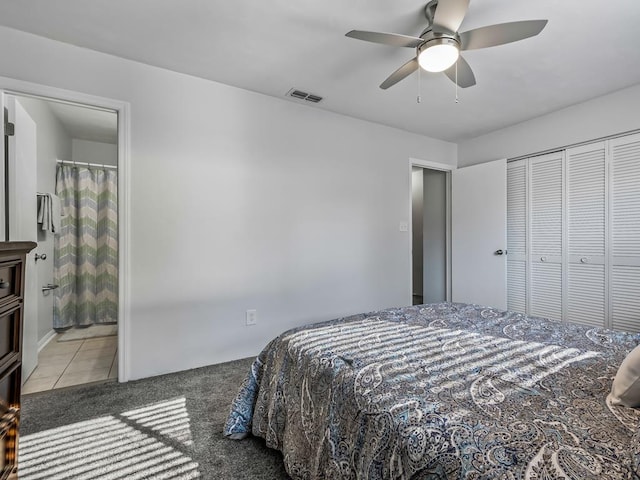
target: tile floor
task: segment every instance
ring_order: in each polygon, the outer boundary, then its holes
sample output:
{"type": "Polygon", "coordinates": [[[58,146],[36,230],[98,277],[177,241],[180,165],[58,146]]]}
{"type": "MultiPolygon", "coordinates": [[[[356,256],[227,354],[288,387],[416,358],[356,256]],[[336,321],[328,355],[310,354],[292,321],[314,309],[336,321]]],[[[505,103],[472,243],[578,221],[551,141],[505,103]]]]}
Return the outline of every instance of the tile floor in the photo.
{"type": "Polygon", "coordinates": [[[57,342],[57,335],[38,353],[38,365],[22,388],[22,393],[26,394],[98,381],[117,379],[117,336],[101,337],[61,342],[57,342]]]}

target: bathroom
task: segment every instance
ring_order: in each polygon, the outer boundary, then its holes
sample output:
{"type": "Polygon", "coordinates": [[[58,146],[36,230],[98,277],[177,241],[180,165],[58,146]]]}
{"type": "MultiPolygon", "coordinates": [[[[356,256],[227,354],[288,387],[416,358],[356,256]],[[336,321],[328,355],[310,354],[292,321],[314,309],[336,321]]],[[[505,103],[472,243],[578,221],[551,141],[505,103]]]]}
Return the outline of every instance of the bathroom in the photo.
{"type": "Polygon", "coordinates": [[[23,336],[23,393],[27,394],[84,383],[117,380],[118,251],[117,236],[117,165],[118,161],[117,114],[112,111],[47,99],[13,95],[12,103],[16,120],[20,112],[21,123],[15,125],[16,141],[35,144],[35,168],[30,170],[35,177],[23,181],[16,178],[15,194],[29,197],[28,208],[21,208],[16,216],[30,217],[33,212],[31,194],[35,197],[36,214],[32,219],[21,218],[33,232],[38,245],[26,264],[35,281],[33,309],[25,314],[23,336]]]}

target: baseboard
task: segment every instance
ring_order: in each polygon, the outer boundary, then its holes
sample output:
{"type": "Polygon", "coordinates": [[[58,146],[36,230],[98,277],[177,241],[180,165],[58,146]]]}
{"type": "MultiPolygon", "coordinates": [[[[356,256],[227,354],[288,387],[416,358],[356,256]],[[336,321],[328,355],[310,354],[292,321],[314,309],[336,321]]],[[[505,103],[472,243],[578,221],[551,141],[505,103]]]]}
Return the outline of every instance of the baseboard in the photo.
{"type": "Polygon", "coordinates": [[[40,340],[38,342],[38,352],[39,352],[56,336],[56,332],[52,329],[40,340]]]}

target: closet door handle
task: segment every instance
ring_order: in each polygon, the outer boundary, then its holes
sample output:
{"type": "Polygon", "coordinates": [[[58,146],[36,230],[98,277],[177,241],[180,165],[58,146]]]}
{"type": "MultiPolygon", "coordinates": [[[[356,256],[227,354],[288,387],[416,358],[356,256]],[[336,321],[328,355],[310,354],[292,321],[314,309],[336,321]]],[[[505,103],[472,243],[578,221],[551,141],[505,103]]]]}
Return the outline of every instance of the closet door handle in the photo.
{"type": "Polygon", "coordinates": [[[499,249],[494,252],[495,255],[504,255],[502,254],[506,255],[507,252],[502,250],[503,249],[499,249]]]}

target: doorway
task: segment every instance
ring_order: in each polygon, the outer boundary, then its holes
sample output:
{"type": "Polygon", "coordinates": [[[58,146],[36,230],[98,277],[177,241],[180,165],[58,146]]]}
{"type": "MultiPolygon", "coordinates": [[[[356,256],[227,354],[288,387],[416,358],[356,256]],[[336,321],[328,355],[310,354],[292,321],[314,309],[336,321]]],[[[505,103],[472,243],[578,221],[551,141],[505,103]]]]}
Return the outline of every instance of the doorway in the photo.
{"type": "Polygon", "coordinates": [[[447,301],[451,300],[451,279],[450,270],[451,266],[450,241],[450,204],[451,176],[450,171],[412,163],[411,168],[412,269],[412,305],[447,301]]]}
{"type": "MultiPolygon", "coordinates": [[[[12,225],[23,225],[19,236],[35,237],[38,245],[27,264],[27,278],[35,281],[36,287],[26,302],[32,306],[32,314],[24,317],[23,356],[23,393],[30,393],[98,381],[118,379],[118,247],[117,171],[118,167],[118,114],[114,111],[44,98],[13,94],[4,96],[6,104],[21,115],[21,122],[29,125],[35,139],[35,157],[29,178],[11,175],[9,192],[18,192],[36,206],[36,213],[12,205],[9,195],[9,239],[12,225]]],[[[21,134],[28,129],[17,124],[15,142],[22,141],[21,134]]]]}

